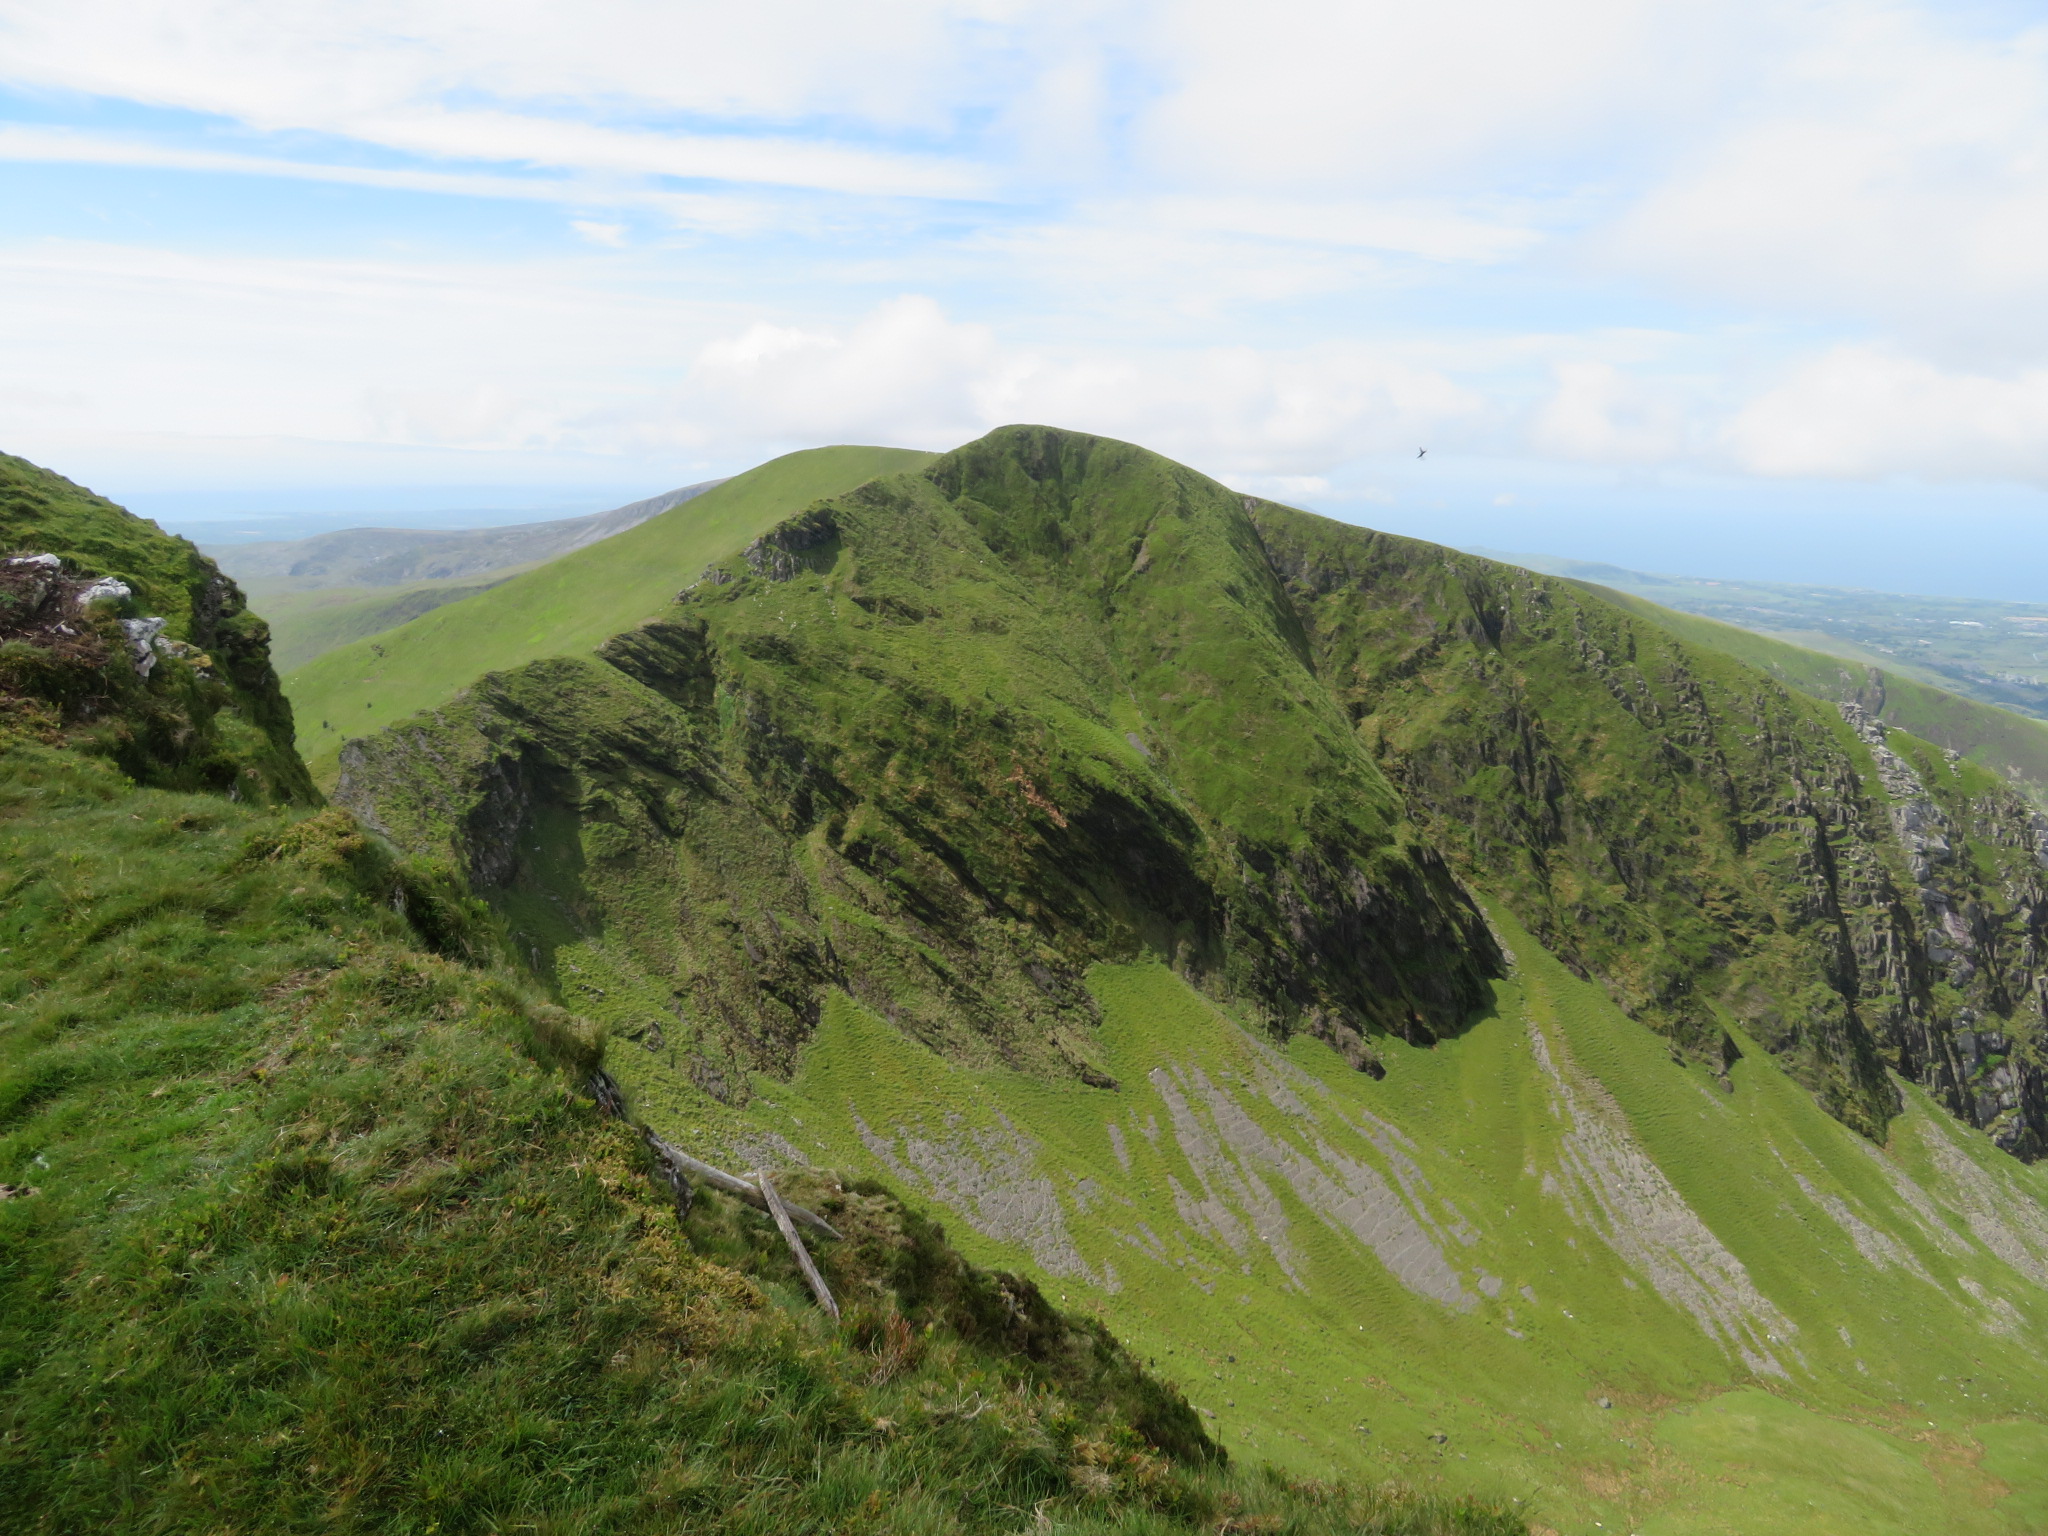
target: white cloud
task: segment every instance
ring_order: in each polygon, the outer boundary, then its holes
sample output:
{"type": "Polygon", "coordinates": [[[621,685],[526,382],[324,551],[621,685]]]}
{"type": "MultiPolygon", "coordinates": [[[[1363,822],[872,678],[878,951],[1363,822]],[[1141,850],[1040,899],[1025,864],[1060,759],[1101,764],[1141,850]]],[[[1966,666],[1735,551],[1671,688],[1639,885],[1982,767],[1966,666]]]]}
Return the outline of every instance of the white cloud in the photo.
{"type": "Polygon", "coordinates": [[[936,127],[950,107],[984,83],[958,70],[950,91],[932,89],[960,59],[959,24],[997,9],[887,0],[853,8],[827,0],[780,0],[773,6],[730,6],[699,0],[595,0],[573,7],[533,0],[314,0],[282,5],[263,0],[12,0],[4,17],[7,78],[219,114],[264,127],[342,127],[352,121],[440,99],[577,102],[612,110],[655,110],[778,124],[831,114],[882,126],[936,127]]]}
{"type": "Polygon", "coordinates": [[[183,171],[318,182],[443,196],[584,205],[635,206],[657,211],[673,224],[740,236],[788,219],[759,199],[729,193],[701,194],[658,191],[599,178],[572,179],[363,166],[168,145],[127,136],[18,125],[0,125],[0,162],[89,165],[183,171]]]}
{"type": "Polygon", "coordinates": [[[1235,0],[1185,0],[1164,13],[1152,41],[1169,85],[1144,123],[1143,140],[1161,174],[1183,184],[1270,189],[1431,189],[1451,179],[1520,171],[1634,120],[1666,118],[1698,102],[1724,60],[1727,7],[1645,0],[1556,0],[1539,6],[1499,0],[1443,0],[1425,6],[1396,0],[1287,0],[1250,9],[1235,0]]]}
{"type": "Polygon", "coordinates": [[[979,191],[985,178],[966,164],[763,129],[840,113],[886,129],[937,128],[960,96],[935,96],[932,83],[953,79],[956,93],[972,91],[974,71],[955,68],[952,7],[887,2],[856,8],[809,0],[753,8],[624,0],[578,6],[462,0],[371,0],[285,6],[240,0],[16,0],[0,23],[0,79],[37,87],[55,87],[217,115],[263,131],[311,130],[439,158],[803,187],[866,195],[955,197],[979,191]],[[651,129],[632,120],[681,114],[726,121],[719,132],[700,132],[672,121],[651,129]]]}
{"type": "Polygon", "coordinates": [[[1398,252],[1446,262],[1496,263],[1525,253],[1542,236],[1519,220],[1495,214],[1476,214],[1445,203],[1416,198],[1314,200],[1235,195],[1179,195],[1158,197],[1122,210],[1109,210],[1118,223],[1161,230],[1230,233],[1279,240],[1398,252]]]}
{"type": "Polygon", "coordinates": [[[471,261],[291,262],[146,248],[47,244],[0,251],[0,344],[37,390],[0,399],[0,427],[94,441],[275,439],[457,455],[732,453],[834,437],[944,445],[1011,418],[1059,421],[1145,441],[1251,486],[1315,479],[1364,454],[1432,448],[1604,465],[1738,466],[1758,475],[2015,477],[2048,484],[2040,402],[2048,329],[2048,35],[1897,0],[1442,0],[1278,0],[1254,10],[1221,0],[886,0],[737,7],[692,0],[8,0],[0,9],[0,73],[59,119],[67,90],[180,111],[131,115],[122,130],[0,125],[0,160],[328,182],[409,195],[551,203],[560,260],[515,262],[479,242],[471,261]]]}
{"type": "Polygon", "coordinates": [[[988,327],[951,321],[929,298],[911,297],[885,304],[846,331],[809,331],[763,325],[706,346],[686,388],[698,408],[755,440],[845,438],[951,444],[1008,421],[1035,421],[1083,427],[1178,454],[1217,474],[1309,477],[1360,454],[1405,444],[1441,425],[1480,417],[1482,399],[1448,378],[1361,347],[1276,351],[1221,347],[1099,352],[1076,348],[1053,353],[1005,347],[988,327]]]}
{"type": "Polygon", "coordinates": [[[2048,188],[2048,26],[2008,36],[1961,33],[1937,12],[1874,4],[1801,7],[1785,48],[1758,77],[1740,110],[1723,114],[1622,220],[1608,248],[1612,259],[1680,285],[1787,317],[1849,319],[1952,355],[2010,361],[2048,348],[2048,188]]]}
{"type": "Polygon", "coordinates": [[[1560,457],[1609,463],[1668,461],[1681,455],[1686,447],[1687,403],[1677,393],[1603,361],[1567,361],[1555,366],[1556,389],[1534,419],[1530,438],[1538,449],[1560,457]]]}
{"type": "Polygon", "coordinates": [[[1999,375],[1947,371],[1921,360],[1870,347],[1840,347],[1807,362],[1735,414],[1725,433],[1728,447],[1740,467],[1760,474],[1851,477],[1905,474],[1935,479],[2016,480],[2048,483],[2048,368],[2034,367],[1999,375]]]}

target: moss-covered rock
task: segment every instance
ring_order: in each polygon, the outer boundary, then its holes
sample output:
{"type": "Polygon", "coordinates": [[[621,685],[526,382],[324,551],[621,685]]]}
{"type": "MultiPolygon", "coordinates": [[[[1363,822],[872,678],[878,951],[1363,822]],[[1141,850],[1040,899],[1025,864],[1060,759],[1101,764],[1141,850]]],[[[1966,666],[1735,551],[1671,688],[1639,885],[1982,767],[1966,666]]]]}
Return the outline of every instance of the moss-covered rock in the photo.
{"type": "Polygon", "coordinates": [[[193,546],[66,480],[16,457],[0,455],[0,716],[13,728],[69,742],[115,759],[136,781],[171,788],[210,789],[262,800],[305,803],[318,798],[293,746],[292,714],[269,661],[267,625],[247,610],[239,589],[193,546]]]}

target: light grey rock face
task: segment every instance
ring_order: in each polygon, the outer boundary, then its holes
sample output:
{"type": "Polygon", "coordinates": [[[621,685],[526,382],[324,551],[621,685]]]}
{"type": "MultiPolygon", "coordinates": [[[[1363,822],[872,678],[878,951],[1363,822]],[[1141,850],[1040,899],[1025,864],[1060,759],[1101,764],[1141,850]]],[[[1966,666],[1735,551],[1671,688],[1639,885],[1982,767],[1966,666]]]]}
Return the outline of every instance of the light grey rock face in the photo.
{"type": "Polygon", "coordinates": [[[1533,1022],[1528,1033],[1536,1061],[1554,1088],[1553,1112],[1566,1129],[1560,1147],[1560,1178],[1545,1177],[1546,1188],[1560,1195],[1574,1219],[1599,1234],[1619,1257],[1754,1373],[1783,1377],[1788,1374],[1779,1354],[1801,1361],[1792,1340],[1798,1327],[1755,1286],[1745,1266],[1696,1214],[1638,1141],[1621,1107],[1602,1084],[1580,1069],[1533,1022]]]}
{"type": "Polygon", "coordinates": [[[2040,1285],[2048,1286],[2048,1214],[2008,1177],[1989,1172],[1940,1130],[1929,1136],[1928,1145],[1939,1176],[1940,1194],[1963,1215],[1975,1240],[2008,1266],[2040,1285]]]}
{"type": "Polygon", "coordinates": [[[978,1233],[1025,1248],[1039,1267],[1053,1276],[1082,1278],[1112,1291],[1118,1288],[1113,1269],[1096,1270],[1083,1259],[1067,1226],[1064,1210],[1053,1181],[1037,1168],[1037,1143],[1000,1117],[996,1126],[976,1128],[954,1123],[944,1135],[933,1135],[894,1126],[886,1135],[855,1114],[855,1129],[870,1152],[906,1187],[927,1194],[954,1211],[978,1233]]]}
{"type": "Polygon", "coordinates": [[[149,677],[157,661],[158,651],[167,623],[161,616],[121,620],[121,626],[126,636],[137,673],[145,679],[149,677]]]}
{"type": "Polygon", "coordinates": [[[1849,913],[1860,975],[1858,1006],[1878,1029],[1894,1068],[1936,1094],[1956,1116],[1987,1131],[2002,1148],[2030,1158],[2048,1152],[2048,1081],[2013,1048],[2013,1039],[2048,1035],[2047,890],[2039,877],[2027,876],[1989,888],[1975,843],[2020,852],[2036,870],[2048,866],[2048,819],[2013,792],[1996,792],[1961,802],[1951,793],[1946,806],[1911,763],[1890,745],[1888,728],[1851,701],[1837,708],[1867,747],[1889,802],[1886,814],[1906,880],[1904,889],[1876,868],[1845,869],[1844,888],[1854,890],[1862,907],[1849,913]]]}
{"type": "Polygon", "coordinates": [[[12,600],[9,618],[17,624],[31,621],[61,584],[61,560],[57,555],[44,553],[10,558],[6,563],[12,600]]]}
{"type": "Polygon", "coordinates": [[[126,602],[133,597],[132,589],[124,582],[112,577],[102,577],[78,590],[74,598],[75,605],[82,609],[100,601],[126,602]]]}

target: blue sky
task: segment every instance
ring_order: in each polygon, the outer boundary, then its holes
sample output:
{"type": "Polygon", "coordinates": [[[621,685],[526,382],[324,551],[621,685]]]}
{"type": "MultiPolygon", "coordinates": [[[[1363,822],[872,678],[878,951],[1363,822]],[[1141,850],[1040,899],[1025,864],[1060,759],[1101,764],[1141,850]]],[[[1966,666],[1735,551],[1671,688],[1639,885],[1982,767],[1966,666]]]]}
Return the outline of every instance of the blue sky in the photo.
{"type": "Polygon", "coordinates": [[[1792,0],[1373,3],[704,4],[447,0],[0,0],[0,444],[177,524],[310,512],[547,514],[628,499],[822,441],[882,441],[944,448],[1007,420],[1046,420],[1144,441],[1240,486],[1406,533],[1670,569],[2048,600],[2048,34],[2037,8],[1792,0]]]}

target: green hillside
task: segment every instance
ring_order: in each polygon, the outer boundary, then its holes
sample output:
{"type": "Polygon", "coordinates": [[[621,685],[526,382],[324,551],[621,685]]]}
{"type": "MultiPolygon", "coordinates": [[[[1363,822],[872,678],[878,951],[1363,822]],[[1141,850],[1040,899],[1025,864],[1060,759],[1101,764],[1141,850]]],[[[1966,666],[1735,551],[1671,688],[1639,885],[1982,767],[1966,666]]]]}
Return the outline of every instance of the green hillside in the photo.
{"type": "MultiPolygon", "coordinates": [[[[711,556],[628,604],[598,570],[557,579],[551,628],[465,641],[510,657],[342,749],[327,811],[192,794],[93,755],[92,719],[172,696],[183,673],[15,696],[0,752],[0,1501],[52,1529],[1264,1532],[1635,1532],[1642,1536],[2027,1536],[2048,1522],[2048,821],[1998,772],[1766,672],[1596,589],[1248,498],[1128,443],[1018,426],[805,499],[788,475],[694,541],[711,556]],[[770,1226],[718,1196],[675,1210],[592,1067],[601,1061],[631,1118],[720,1167],[764,1170],[843,1229],[817,1251],[847,1321],[827,1326],[770,1226]]],[[[549,567],[404,626],[494,607],[549,567]]],[[[65,675],[115,678],[112,649],[65,675]]]]}
{"type": "Polygon", "coordinates": [[[300,751],[321,783],[331,783],[341,742],[443,702],[481,674],[543,657],[588,651],[609,636],[658,611],[703,570],[780,518],[821,496],[843,491],[873,476],[918,467],[931,455],[888,448],[837,447],[793,453],[747,472],[624,533],[566,555],[475,596],[433,610],[391,631],[329,651],[284,678],[298,721],[300,751]]]}
{"type": "Polygon", "coordinates": [[[1451,874],[1460,872],[1689,1059],[1715,1059],[1731,1022],[1759,1038],[1844,1121],[1878,1135],[1895,1108],[1894,1070],[2028,1156],[2048,1147],[2048,1091],[2032,1066],[2042,1044],[2032,808],[1986,773],[1909,740],[1871,741],[1835,710],[1567,583],[1246,499],[1139,449],[1075,435],[1015,428],[794,517],[600,656],[490,675],[455,706],[351,746],[336,796],[402,846],[456,858],[501,905],[538,966],[574,995],[551,953],[595,931],[608,935],[604,997],[673,1016],[703,1082],[784,1069],[815,1023],[821,989],[844,988],[960,1058],[1098,1076],[1082,968],[1151,953],[1282,1034],[1305,1030],[1370,1068],[1377,1038],[1456,1034],[1498,959],[1451,874]]]}
{"type": "Polygon", "coordinates": [[[1835,702],[1854,701],[1879,719],[1997,771],[2026,790],[2038,802],[2048,805],[2048,723],[1934,687],[1871,658],[1864,665],[1719,621],[1666,608],[1638,596],[1582,583],[1611,602],[1647,617],[1693,644],[1724,652],[1804,692],[1835,702]]]}
{"type": "Polygon", "coordinates": [[[510,577],[498,576],[482,579],[458,579],[382,588],[346,588],[258,592],[255,597],[272,629],[272,649],[278,669],[288,673],[339,647],[384,633],[434,609],[480,593],[510,577]]]}
{"type": "Polygon", "coordinates": [[[2048,1308],[2048,1188],[2029,1160],[2045,1151],[2039,817],[1997,775],[1795,689],[1583,587],[1246,498],[1129,444],[1015,427],[781,521],[659,615],[596,650],[483,677],[458,703],[351,745],[336,796],[397,845],[460,867],[536,972],[610,1033],[615,1071],[662,1133],[735,1161],[865,1173],[975,1235],[964,1243],[1105,1319],[1184,1386],[1227,1445],[1310,1474],[1389,1475],[1521,1504],[1540,1528],[1664,1533],[2030,1531],[2048,1498],[2048,1406],[2038,1352],[2048,1308]]]}
{"type": "Polygon", "coordinates": [[[0,973],[0,1528],[8,1531],[309,1532],[859,1532],[970,1536],[1048,1512],[1066,1532],[1209,1532],[1229,1518],[1320,1536],[1370,1527],[1405,1536],[1515,1536],[1520,1520],[1448,1499],[1219,1467],[1194,1414],[1085,1314],[1047,1303],[1028,1282],[964,1266],[937,1231],[877,1190],[792,1178],[788,1195],[817,1202],[846,1233],[819,1253],[849,1310],[844,1331],[827,1327],[758,1220],[706,1195],[680,1236],[634,1136],[567,1090],[589,1068],[597,1037],[491,958],[491,928],[431,874],[391,863],[340,812],[278,814],[208,796],[139,790],[109,766],[0,731],[0,862],[7,894],[0,973]]]}
{"type": "Polygon", "coordinates": [[[1235,1023],[1159,965],[1101,968],[1091,975],[1114,1092],[948,1063],[851,1001],[835,1000],[792,1081],[766,1081],[743,1113],[674,1092],[650,1054],[616,1053],[656,1116],[704,1150],[774,1147],[786,1162],[859,1170],[923,1197],[982,1262],[1023,1267],[1173,1373],[1234,1456],[1522,1502],[1536,1523],[1563,1531],[1900,1536],[2035,1532],[2047,1507],[2048,1174],[2014,1164],[1914,1093],[1882,1153],[1831,1119],[1750,1040],[1727,1077],[1674,1064],[1657,1041],[1502,920],[1518,969],[1473,1030],[1428,1049],[1388,1041],[1379,1082],[1303,1036],[1281,1049],[1235,1023]]]}
{"type": "MultiPolygon", "coordinates": [[[[1227,1465],[1184,1397],[1084,1312],[1054,1302],[1027,1278],[973,1267],[930,1221],[877,1185],[794,1172],[782,1185],[839,1227],[815,1252],[845,1308],[838,1329],[809,1301],[773,1228],[719,1196],[702,1194],[682,1222],[632,1129],[587,1097],[605,1041],[516,968],[497,920],[445,870],[396,858],[341,810],[263,803],[239,772],[211,792],[148,786],[184,776],[241,705],[209,660],[166,649],[146,671],[129,664],[116,614],[69,603],[64,629],[43,621],[47,604],[71,602],[85,562],[132,572],[148,606],[170,610],[210,573],[153,528],[24,473],[37,543],[67,552],[62,566],[5,567],[8,671],[0,675],[0,1531],[479,1533],[511,1531],[961,1536],[993,1530],[1517,1536],[1518,1516],[1470,1501],[1227,1465]],[[183,711],[183,738],[155,738],[158,718],[183,711]],[[117,724],[136,750],[104,750],[117,724]]],[[[257,629],[247,627],[236,676],[275,695],[257,629]]]]}

